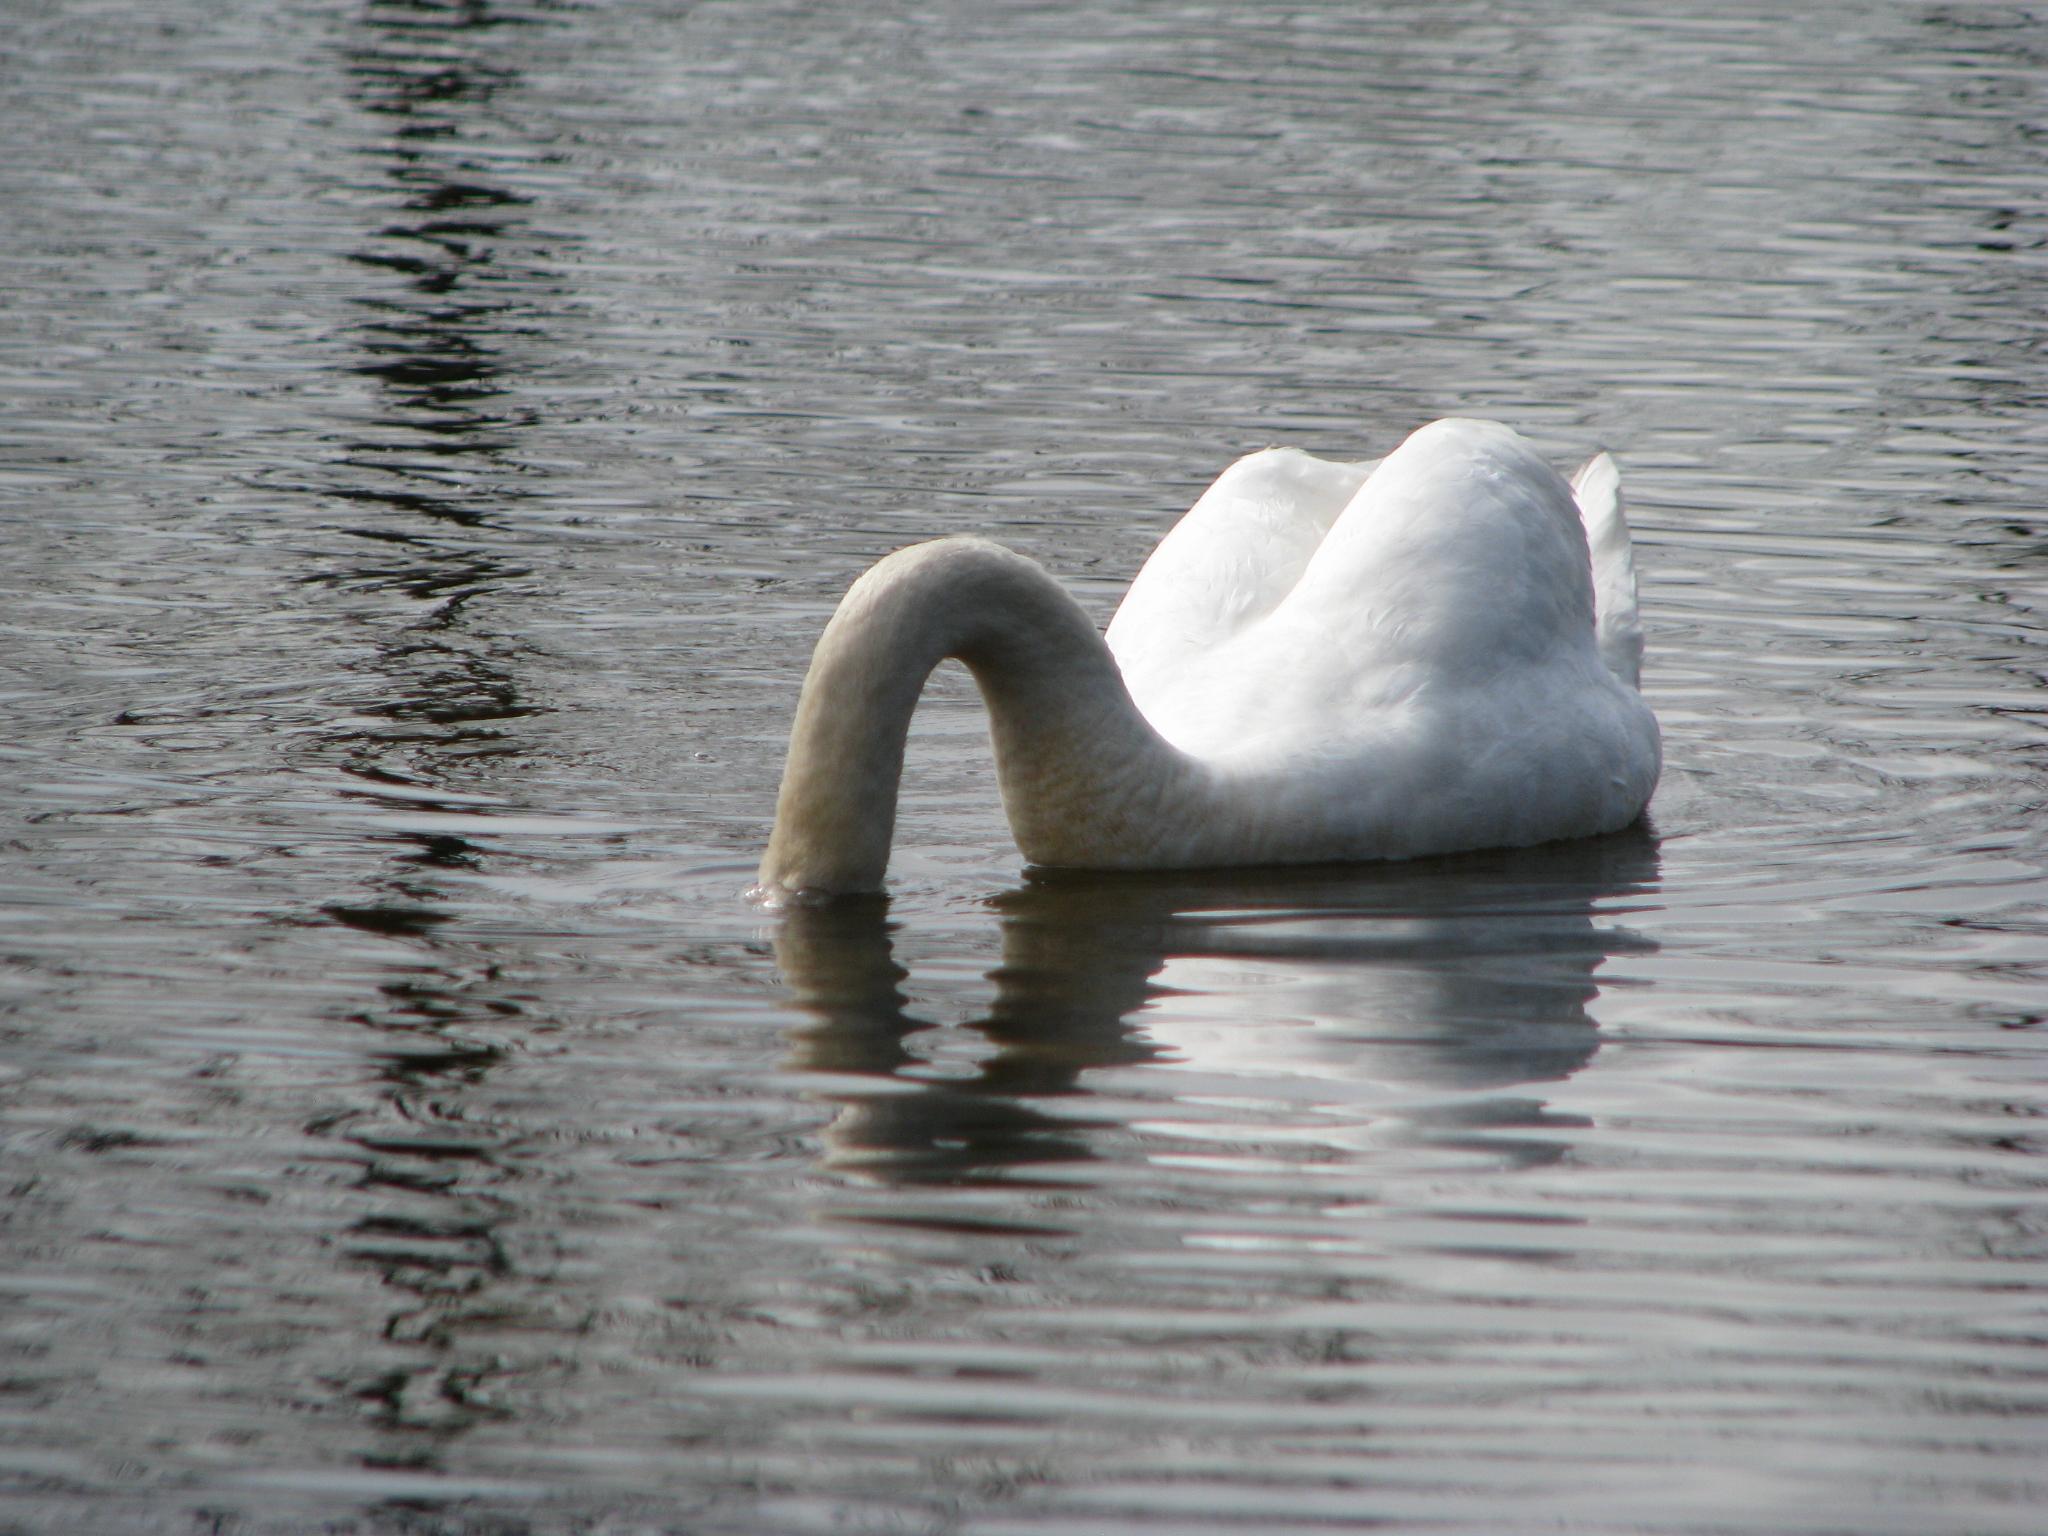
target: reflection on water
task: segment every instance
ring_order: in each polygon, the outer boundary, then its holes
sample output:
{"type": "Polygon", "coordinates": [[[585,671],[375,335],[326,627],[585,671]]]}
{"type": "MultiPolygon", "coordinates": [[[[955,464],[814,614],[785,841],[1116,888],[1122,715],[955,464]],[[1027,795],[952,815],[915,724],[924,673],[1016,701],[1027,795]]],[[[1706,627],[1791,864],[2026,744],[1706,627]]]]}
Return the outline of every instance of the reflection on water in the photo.
{"type": "Polygon", "coordinates": [[[846,1085],[823,1093],[840,1108],[824,1131],[827,1165],[887,1181],[950,1183],[995,1179],[1037,1165],[1089,1158],[1087,1125],[1048,1114],[1033,1101],[1073,1096],[1090,1068],[1141,1062],[1154,1056],[1124,1020],[1142,1001],[1160,956],[1121,944],[1119,934],[1061,920],[1058,903],[1006,911],[996,995],[985,1018],[972,1025],[990,1049],[966,1077],[932,1075],[916,1037],[933,1026],[914,1017],[903,984],[908,974],[891,959],[887,902],[879,899],[790,911],[775,929],[775,955],[794,997],[820,1021],[797,1035],[789,1064],[798,1072],[831,1074],[846,1085]]]}
{"type": "MultiPolygon", "coordinates": [[[[327,480],[303,488],[316,505],[340,504],[360,515],[341,529],[359,548],[307,581],[407,600],[408,614],[373,628],[353,713],[324,744],[346,771],[426,812],[474,812],[474,795],[437,796],[473,781],[477,761],[518,751],[503,726],[533,712],[519,683],[517,643],[494,608],[532,567],[503,549],[503,510],[522,496],[517,437],[535,413],[513,405],[514,349],[548,272],[521,223],[532,199],[496,182],[482,156],[464,148],[498,93],[517,85],[517,73],[474,55],[475,40],[499,22],[487,4],[447,7],[387,1],[368,6],[346,57],[352,97],[379,136],[363,157],[383,175],[397,203],[349,259],[376,281],[350,299],[364,317],[347,331],[360,356],[348,366],[378,390],[364,435],[342,445],[327,480]]],[[[368,1033],[384,1084],[377,1113],[324,1116],[309,1129],[365,1152],[365,1207],[339,1240],[345,1258],[377,1275],[390,1301],[382,1334],[424,1350],[426,1358],[370,1371],[347,1387],[398,1440],[375,1458],[388,1467],[438,1467],[437,1441],[491,1415],[491,1369],[460,1346],[465,1320],[493,1310],[493,1294],[514,1268],[502,1230],[514,1217],[503,1202],[464,1186],[464,1172],[499,1152],[501,1138],[467,1124],[454,1104],[508,1059],[504,1046],[464,1034],[481,1013],[505,1025],[525,1010],[501,989],[468,985],[429,961],[379,985],[376,1001],[348,1016],[368,1033]]],[[[451,832],[399,829],[386,840],[392,851],[361,901],[324,908],[335,922],[392,939],[427,940],[455,915],[448,883],[476,869],[482,850],[451,832]]]]}
{"type": "MultiPolygon", "coordinates": [[[[1654,952],[1654,943],[1593,919],[1598,906],[1654,893],[1658,861],[1650,834],[1643,830],[1585,843],[1400,866],[1099,877],[1042,872],[999,899],[1001,957],[986,1014],[969,1025],[986,1044],[966,1074],[944,1070],[919,1050],[919,1036],[936,1026],[918,1019],[891,951],[889,906],[879,899],[788,911],[775,929],[776,958],[796,998],[820,1021],[797,1036],[791,1066],[837,1080],[821,1093],[840,1107],[824,1134],[828,1166],[888,1182],[977,1182],[1089,1156],[1089,1119],[1052,1113],[1047,1103],[1083,1094],[1090,1071],[1149,1063],[1168,1065],[1187,1096],[1218,1093],[1401,1118],[1409,1137],[1446,1140],[1483,1127],[1489,1149],[1506,1151],[1512,1127],[1554,1131],[1566,1123],[1533,1098],[1498,1091],[1566,1079],[1594,1058],[1599,1035],[1588,1013],[1598,967],[1613,954],[1654,952]]],[[[1524,1138],[1511,1144],[1525,1159],[1561,1156],[1563,1140],[1524,1138]]]]}
{"type": "Polygon", "coordinates": [[[476,39],[503,23],[486,4],[452,8],[391,3],[370,6],[347,62],[355,101],[384,135],[368,154],[397,196],[396,215],[350,258],[373,274],[403,279],[399,292],[380,282],[352,300],[367,315],[349,331],[362,356],[351,368],[377,385],[384,402],[367,423],[375,435],[345,444],[328,481],[303,494],[384,515],[343,529],[369,548],[309,581],[401,593],[419,606],[410,622],[379,629],[359,709],[382,722],[337,743],[351,771],[392,783],[432,785],[445,776],[444,765],[512,751],[501,724],[529,714],[512,663],[520,648],[491,614],[493,600],[533,571],[497,541],[465,535],[501,531],[503,509],[527,495],[516,445],[535,412],[513,404],[517,367],[507,355],[532,328],[537,299],[552,289],[544,248],[524,227],[531,198],[495,182],[486,156],[467,149],[471,120],[491,113],[494,97],[517,84],[516,71],[471,55],[476,39]]]}

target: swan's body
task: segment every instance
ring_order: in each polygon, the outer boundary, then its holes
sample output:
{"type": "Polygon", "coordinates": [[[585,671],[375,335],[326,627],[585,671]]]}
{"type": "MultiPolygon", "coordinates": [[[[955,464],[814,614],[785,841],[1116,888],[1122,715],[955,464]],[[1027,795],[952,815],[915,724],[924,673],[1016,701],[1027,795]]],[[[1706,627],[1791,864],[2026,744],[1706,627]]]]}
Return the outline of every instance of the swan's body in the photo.
{"type": "Polygon", "coordinates": [[[1085,868],[1166,868],[1400,858],[1617,831],[1641,815],[1660,772],[1658,727],[1635,687],[1641,647],[1632,556],[1611,459],[1596,457],[1569,486],[1514,432],[1491,423],[1450,419],[1420,430],[1380,463],[1335,464],[1282,448],[1252,455],[1229,468],[1152,554],[1104,636],[1037,564],[981,539],[942,539],[891,554],[855,582],[820,640],[803,690],[760,887],[767,896],[878,890],[886,868],[908,719],[930,668],[949,655],[969,665],[988,703],[1002,794],[1019,847],[1032,863],[1085,868]]]}

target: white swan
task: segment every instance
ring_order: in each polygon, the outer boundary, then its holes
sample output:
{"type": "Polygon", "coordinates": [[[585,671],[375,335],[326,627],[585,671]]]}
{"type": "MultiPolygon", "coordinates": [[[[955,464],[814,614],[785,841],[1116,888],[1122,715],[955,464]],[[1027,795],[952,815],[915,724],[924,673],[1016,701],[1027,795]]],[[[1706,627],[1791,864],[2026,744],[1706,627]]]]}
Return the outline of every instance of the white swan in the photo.
{"type": "Polygon", "coordinates": [[[1001,793],[1019,849],[1034,864],[1088,868],[1169,868],[1401,858],[1617,831],[1643,813],[1661,769],[1658,725],[1636,688],[1641,646],[1632,555],[1612,459],[1598,455],[1568,485],[1522,438],[1499,424],[1454,418],[1423,427],[1379,463],[1331,463],[1288,448],[1255,453],[1227,469],[1163,541],[1138,575],[1105,636],[1039,565],[981,538],[944,538],[890,554],[853,584],[820,639],[803,686],[757,896],[766,900],[879,890],[886,870],[909,717],[931,668],[949,656],[969,666],[988,705],[1001,793]]]}

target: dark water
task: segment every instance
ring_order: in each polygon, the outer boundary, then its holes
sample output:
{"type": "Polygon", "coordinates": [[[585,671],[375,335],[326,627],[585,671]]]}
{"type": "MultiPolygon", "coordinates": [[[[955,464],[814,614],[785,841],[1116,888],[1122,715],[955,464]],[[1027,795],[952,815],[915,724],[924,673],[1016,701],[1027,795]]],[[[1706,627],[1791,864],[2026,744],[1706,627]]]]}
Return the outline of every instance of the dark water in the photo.
{"type": "Polygon", "coordinates": [[[1458,1532],[2035,1533],[2048,1503],[2048,12],[1989,4],[1316,4],[55,3],[0,10],[0,1517],[7,1532],[1458,1532]],[[1511,856],[1205,880],[1028,878],[1005,836],[971,688],[942,675],[919,717],[891,902],[771,921],[743,905],[808,645],[854,571],[904,541],[981,530],[1041,558],[1102,615],[1171,517],[1234,455],[1277,440],[1356,458],[1451,410],[1506,418],[1565,462],[1610,445],[1633,497],[1667,770],[1648,834],[1511,856]]]}

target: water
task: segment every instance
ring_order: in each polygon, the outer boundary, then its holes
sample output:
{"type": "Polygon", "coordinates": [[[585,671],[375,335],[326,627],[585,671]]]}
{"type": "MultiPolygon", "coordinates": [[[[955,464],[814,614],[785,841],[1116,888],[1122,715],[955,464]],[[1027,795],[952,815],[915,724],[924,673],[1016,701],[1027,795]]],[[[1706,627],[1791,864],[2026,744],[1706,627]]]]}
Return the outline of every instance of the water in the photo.
{"type": "Polygon", "coordinates": [[[2048,17],[2029,5],[1320,5],[274,4],[16,4],[1,26],[0,615],[0,1527],[27,1532],[1467,1531],[2032,1533],[2048,1497],[2048,1056],[2048,372],[2048,17]],[[981,530],[1040,558],[1101,616],[1170,519],[1231,456],[1276,440],[1355,458],[1450,410],[1506,418],[1564,463],[1610,445],[1632,496],[1668,769],[1645,834],[1507,856],[1201,880],[1027,876],[1005,836],[972,687],[943,673],[919,714],[890,901],[771,921],[739,901],[764,835],[797,678],[836,593],[872,558],[916,537],[981,530]]]}

